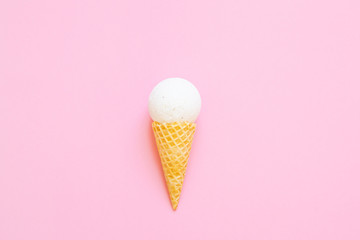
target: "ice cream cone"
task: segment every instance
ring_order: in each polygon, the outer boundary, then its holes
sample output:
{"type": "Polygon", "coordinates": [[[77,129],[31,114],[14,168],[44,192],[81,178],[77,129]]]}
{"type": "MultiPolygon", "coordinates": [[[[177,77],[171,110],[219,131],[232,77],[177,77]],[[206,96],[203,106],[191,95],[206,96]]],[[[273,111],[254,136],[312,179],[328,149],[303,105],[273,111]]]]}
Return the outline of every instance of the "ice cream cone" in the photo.
{"type": "Polygon", "coordinates": [[[195,123],[187,122],[160,123],[155,121],[152,124],[158,150],[160,156],[164,174],[166,181],[173,209],[176,210],[178,205],[188,161],[196,125],[195,123]]]}

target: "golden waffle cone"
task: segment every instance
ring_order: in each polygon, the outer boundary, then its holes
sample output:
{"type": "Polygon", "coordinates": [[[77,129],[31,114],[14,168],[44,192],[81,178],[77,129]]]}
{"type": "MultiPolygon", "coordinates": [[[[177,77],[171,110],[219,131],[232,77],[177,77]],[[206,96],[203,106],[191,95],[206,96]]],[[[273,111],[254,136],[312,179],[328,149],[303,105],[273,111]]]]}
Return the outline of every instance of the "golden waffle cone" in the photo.
{"type": "Polygon", "coordinates": [[[183,183],[186,170],[187,164],[195,130],[196,124],[188,122],[160,123],[158,122],[153,122],[152,126],[154,133],[158,150],[160,156],[163,169],[172,205],[174,210],[177,208],[183,183]]]}

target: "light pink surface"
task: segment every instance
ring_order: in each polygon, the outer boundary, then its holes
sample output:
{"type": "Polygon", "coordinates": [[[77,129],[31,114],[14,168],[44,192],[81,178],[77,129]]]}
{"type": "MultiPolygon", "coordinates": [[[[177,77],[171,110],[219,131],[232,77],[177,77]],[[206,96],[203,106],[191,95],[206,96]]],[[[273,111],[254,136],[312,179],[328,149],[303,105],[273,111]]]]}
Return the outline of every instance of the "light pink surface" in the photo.
{"type": "Polygon", "coordinates": [[[322,240],[360,240],[360,5],[358,0],[318,1],[288,0],[262,1],[78,1],[0,1],[0,240],[165,239],[322,240]],[[202,94],[203,103],[179,209],[172,212],[152,134],[147,109],[147,99],[152,87],[162,79],[175,76],[182,77],[193,82],[202,94]]]}

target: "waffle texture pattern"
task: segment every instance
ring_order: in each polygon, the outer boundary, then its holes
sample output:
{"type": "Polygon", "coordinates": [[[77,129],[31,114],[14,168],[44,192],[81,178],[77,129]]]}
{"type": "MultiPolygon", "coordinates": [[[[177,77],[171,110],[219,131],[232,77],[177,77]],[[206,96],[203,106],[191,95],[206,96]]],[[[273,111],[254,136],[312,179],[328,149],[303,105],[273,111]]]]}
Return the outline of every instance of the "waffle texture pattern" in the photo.
{"type": "Polygon", "coordinates": [[[176,210],[178,205],[183,183],[194,134],[195,132],[196,124],[189,122],[181,122],[165,123],[153,122],[152,125],[163,169],[173,209],[176,210]]]}

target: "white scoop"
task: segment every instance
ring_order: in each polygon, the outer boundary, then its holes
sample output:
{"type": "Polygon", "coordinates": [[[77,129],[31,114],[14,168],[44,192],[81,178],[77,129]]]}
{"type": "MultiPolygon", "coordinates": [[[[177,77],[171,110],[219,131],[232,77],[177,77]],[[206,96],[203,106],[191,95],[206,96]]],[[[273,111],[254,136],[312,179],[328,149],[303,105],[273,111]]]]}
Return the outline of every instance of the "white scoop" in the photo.
{"type": "Polygon", "coordinates": [[[201,98],[199,93],[195,86],[187,80],[180,78],[169,78],[162,81],[154,87],[150,95],[148,107],[151,118],[155,121],[162,123],[180,122],[182,121],[195,122],[200,112],[201,106],[201,98]]]}

